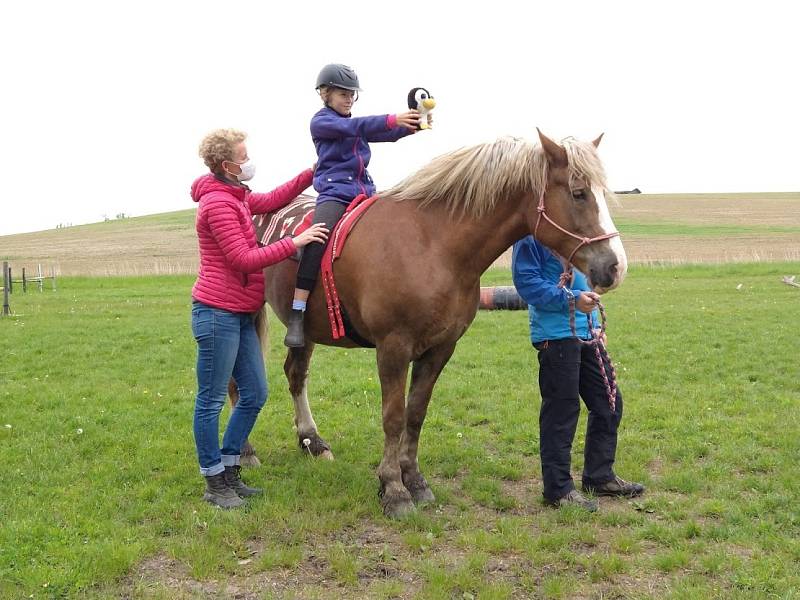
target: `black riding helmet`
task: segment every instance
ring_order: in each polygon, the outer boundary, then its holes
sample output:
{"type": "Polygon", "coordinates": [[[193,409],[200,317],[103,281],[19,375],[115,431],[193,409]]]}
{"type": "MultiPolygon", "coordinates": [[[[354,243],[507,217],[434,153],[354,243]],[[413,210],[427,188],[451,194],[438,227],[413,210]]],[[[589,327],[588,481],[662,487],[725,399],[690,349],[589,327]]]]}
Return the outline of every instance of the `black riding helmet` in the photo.
{"type": "Polygon", "coordinates": [[[331,86],[353,91],[361,91],[357,74],[351,67],[341,64],[329,64],[324,66],[317,77],[316,88],[318,91],[321,86],[331,86]]]}

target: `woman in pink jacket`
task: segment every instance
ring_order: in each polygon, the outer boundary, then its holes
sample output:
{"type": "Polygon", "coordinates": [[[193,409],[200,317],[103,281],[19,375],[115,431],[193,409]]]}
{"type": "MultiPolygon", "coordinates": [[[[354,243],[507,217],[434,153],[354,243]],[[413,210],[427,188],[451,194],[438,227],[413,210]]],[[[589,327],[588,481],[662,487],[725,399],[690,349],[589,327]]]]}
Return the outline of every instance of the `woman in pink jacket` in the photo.
{"type": "Polygon", "coordinates": [[[255,315],[264,303],[264,281],[263,268],[292,256],[297,249],[312,242],[325,243],[328,231],[322,226],[314,226],[295,237],[287,237],[267,246],[259,247],[252,222],[252,215],[271,212],[286,205],[312,183],[313,169],[307,169],[290,181],[267,193],[254,193],[243,183],[253,177],[255,168],[247,153],[245,133],[232,129],[211,131],[201,142],[199,153],[211,172],[195,180],[191,189],[192,198],[198,205],[196,223],[200,254],[200,271],[192,292],[192,330],[198,345],[197,372],[198,389],[194,414],[194,432],[200,470],[206,481],[205,500],[224,509],[243,505],[242,498],[262,491],[245,485],[241,480],[239,463],[242,444],[251,431],[268,394],[265,366],[255,328],[255,315]],[[236,379],[240,397],[232,413],[219,449],[219,415],[224,404],[231,375],[236,379]]]}

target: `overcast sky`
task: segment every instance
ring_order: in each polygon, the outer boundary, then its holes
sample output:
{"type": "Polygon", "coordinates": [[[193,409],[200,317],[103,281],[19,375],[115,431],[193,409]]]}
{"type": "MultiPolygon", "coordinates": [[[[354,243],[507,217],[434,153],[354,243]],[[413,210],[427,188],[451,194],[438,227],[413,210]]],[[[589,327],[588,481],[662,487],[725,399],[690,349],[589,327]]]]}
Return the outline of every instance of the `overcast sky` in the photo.
{"type": "Polygon", "coordinates": [[[427,86],[436,98],[435,129],[392,144],[374,144],[370,170],[379,188],[387,188],[442,152],[509,134],[535,140],[535,126],[556,139],[569,135],[590,140],[605,131],[600,151],[613,189],[638,188],[650,192],[800,191],[800,117],[798,20],[790,12],[791,2],[509,2],[498,0],[473,4],[426,2],[245,2],[167,1],[89,2],[77,0],[68,2],[4,2],[0,24],[0,109],[3,139],[0,150],[5,179],[0,196],[0,235],[97,221],[123,213],[134,216],[190,208],[189,186],[205,169],[197,154],[198,143],[207,130],[232,126],[249,132],[248,149],[258,168],[253,187],[266,192],[316,160],[307,125],[321,103],[314,91],[315,76],[326,62],[343,62],[356,68],[364,91],[354,110],[355,116],[404,111],[409,88],[427,86]]]}

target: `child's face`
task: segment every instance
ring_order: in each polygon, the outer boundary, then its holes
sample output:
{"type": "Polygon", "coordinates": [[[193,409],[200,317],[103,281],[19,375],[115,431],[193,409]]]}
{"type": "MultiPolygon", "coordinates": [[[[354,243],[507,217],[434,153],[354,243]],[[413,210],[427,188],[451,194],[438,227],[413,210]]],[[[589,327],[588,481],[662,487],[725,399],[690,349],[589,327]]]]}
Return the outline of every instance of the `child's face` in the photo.
{"type": "Polygon", "coordinates": [[[325,99],[327,105],[341,115],[346,116],[351,113],[352,106],[355,100],[355,93],[354,91],[337,88],[327,88],[325,99]]]}

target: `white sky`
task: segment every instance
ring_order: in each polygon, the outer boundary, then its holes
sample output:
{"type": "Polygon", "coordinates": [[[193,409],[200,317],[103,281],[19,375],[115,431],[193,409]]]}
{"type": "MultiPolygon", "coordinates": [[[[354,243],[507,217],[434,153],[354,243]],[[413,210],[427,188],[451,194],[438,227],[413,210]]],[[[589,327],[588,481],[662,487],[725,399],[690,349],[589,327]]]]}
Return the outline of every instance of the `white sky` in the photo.
{"type": "Polygon", "coordinates": [[[321,103],[313,90],[317,71],[327,62],[343,62],[356,68],[364,91],[354,110],[355,116],[403,111],[408,89],[425,85],[436,98],[435,129],[394,144],[374,144],[370,170],[380,190],[389,187],[440,153],[508,134],[534,139],[536,126],[555,139],[570,135],[588,140],[606,132],[600,151],[613,189],[639,188],[649,192],[800,191],[800,105],[798,21],[787,2],[581,2],[552,2],[410,3],[369,1],[333,2],[86,1],[44,2],[4,2],[0,24],[0,110],[3,140],[0,157],[5,175],[0,198],[0,235],[104,220],[122,212],[134,216],[194,207],[187,193],[192,180],[206,170],[197,155],[198,142],[209,129],[232,126],[249,132],[248,149],[258,168],[252,188],[266,192],[316,160],[307,125],[321,103]]]}

